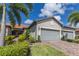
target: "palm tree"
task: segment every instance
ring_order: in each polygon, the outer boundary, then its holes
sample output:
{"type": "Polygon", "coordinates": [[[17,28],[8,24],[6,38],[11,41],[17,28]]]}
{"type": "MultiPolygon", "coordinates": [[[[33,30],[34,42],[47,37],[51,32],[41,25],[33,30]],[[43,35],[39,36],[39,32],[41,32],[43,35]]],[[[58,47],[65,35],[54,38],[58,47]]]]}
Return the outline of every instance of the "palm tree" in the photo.
{"type": "Polygon", "coordinates": [[[28,3],[24,4],[22,3],[18,3],[6,4],[4,3],[0,5],[0,10],[3,12],[0,13],[2,17],[1,28],[0,41],[0,46],[3,46],[4,44],[5,31],[6,33],[5,29],[6,31],[5,27],[6,23],[6,15],[8,15],[10,22],[10,23],[13,28],[16,23],[17,21],[20,26],[21,22],[21,15],[19,14],[23,13],[26,17],[30,17],[28,15],[30,10],[31,12],[32,8],[32,4],[28,3]]]}
{"type": "Polygon", "coordinates": [[[71,26],[76,26],[79,22],[79,12],[78,11],[74,11],[76,12],[72,12],[69,16],[68,19],[68,23],[69,21],[71,26]]]}

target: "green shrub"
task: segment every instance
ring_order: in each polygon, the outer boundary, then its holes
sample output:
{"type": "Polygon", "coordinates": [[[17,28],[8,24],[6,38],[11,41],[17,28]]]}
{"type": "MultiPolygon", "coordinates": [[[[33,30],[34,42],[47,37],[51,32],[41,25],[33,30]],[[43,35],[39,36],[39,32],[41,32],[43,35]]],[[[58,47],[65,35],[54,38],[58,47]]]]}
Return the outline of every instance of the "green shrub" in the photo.
{"type": "Polygon", "coordinates": [[[72,42],[73,42],[73,39],[68,39],[65,41],[72,42]]]}
{"type": "Polygon", "coordinates": [[[20,42],[25,40],[26,39],[26,35],[24,34],[20,34],[22,35],[19,35],[18,41],[20,41],[20,42]]]}
{"type": "Polygon", "coordinates": [[[29,47],[29,43],[27,42],[16,42],[15,44],[4,46],[0,47],[0,56],[25,56],[29,54],[29,49],[28,51],[29,47]]]}
{"type": "Polygon", "coordinates": [[[6,36],[5,39],[5,44],[8,45],[13,43],[13,39],[16,37],[12,35],[8,35],[10,36],[6,36]]]}
{"type": "Polygon", "coordinates": [[[29,38],[30,32],[29,28],[28,30],[27,28],[24,34],[26,35],[26,38],[29,38]]]}
{"type": "Polygon", "coordinates": [[[38,35],[38,42],[41,42],[40,35],[38,35]]]}
{"type": "Polygon", "coordinates": [[[79,43],[79,39],[74,39],[76,40],[72,40],[74,41],[72,42],[79,43]]]}
{"type": "Polygon", "coordinates": [[[76,36],[75,39],[79,39],[79,36],[76,36]]]}
{"type": "Polygon", "coordinates": [[[34,39],[35,38],[30,35],[29,38],[29,42],[31,43],[35,43],[37,41],[34,39]]]}

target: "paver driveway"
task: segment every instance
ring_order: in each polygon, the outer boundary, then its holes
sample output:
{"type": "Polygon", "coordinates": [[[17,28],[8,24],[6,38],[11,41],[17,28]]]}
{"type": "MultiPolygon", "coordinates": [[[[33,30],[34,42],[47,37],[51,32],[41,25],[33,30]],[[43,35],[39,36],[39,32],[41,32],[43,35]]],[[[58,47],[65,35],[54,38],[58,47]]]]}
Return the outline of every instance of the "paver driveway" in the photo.
{"type": "Polygon", "coordinates": [[[79,44],[73,43],[68,42],[59,40],[60,41],[43,41],[43,43],[49,44],[54,47],[62,51],[67,55],[74,56],[79,56],[79,44]]]}

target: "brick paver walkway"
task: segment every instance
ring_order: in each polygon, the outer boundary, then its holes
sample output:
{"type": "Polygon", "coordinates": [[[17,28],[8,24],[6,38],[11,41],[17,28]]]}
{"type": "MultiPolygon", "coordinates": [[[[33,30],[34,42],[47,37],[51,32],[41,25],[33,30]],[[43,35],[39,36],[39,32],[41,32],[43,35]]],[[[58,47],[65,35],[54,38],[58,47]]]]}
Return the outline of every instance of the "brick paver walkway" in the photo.
{"type": "Polygon", "coordinates": [[[74,56],[79,56],[79,44],[67,42],[65,41],[60,41],[62,40],[58,41],[45,41],[47,42],[44,41],[43,43],[49,44],[54,47],[62,51],[67,55],[74,56]]]}

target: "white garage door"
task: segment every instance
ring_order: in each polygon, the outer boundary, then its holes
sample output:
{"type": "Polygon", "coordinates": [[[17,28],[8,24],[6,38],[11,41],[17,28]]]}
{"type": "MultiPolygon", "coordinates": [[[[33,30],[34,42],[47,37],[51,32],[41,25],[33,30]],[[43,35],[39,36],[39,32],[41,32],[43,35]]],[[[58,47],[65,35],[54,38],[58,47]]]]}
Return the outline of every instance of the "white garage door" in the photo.
{"type": "Polygon", "coordinates": [[[65,31],[67,32],[63,32],[63,35],[67,35],[67,39],[73,39],[73,32],[69,31],[65,31]]]}
{"type": "Polygon", "coordinates": [[[68,32],[68,39],[73,39],[73,32],[68,32]]]}
{"type": "Polygon", "coordinates": [[[57,30],[53,30],[45,29],[41,29],[41,40],[60,40],[60,32],[57,30]]]}

